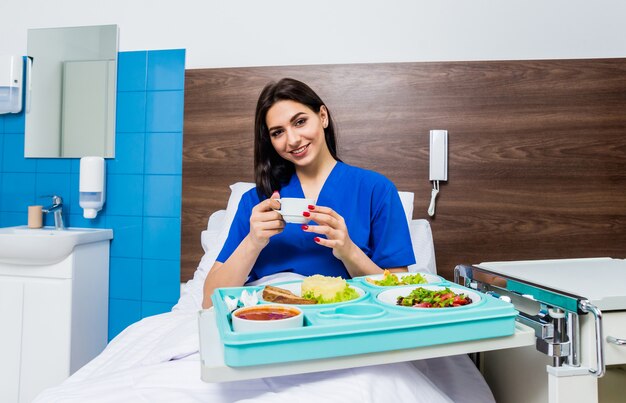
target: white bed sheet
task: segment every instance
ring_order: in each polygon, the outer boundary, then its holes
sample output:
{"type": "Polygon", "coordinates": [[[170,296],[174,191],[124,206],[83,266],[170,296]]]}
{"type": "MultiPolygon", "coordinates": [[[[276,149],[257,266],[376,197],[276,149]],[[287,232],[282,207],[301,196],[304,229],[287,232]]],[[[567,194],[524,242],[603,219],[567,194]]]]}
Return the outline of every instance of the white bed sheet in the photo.
{"type": "MultiPolygon", "coordinates": [[[[223,383],[205,383],[200,378],[200,365],[197,310],[178,310],[146,318],[130,326],[112,340],[103,352],[59,386],[47,389],[34,402],[216,402],[354,402],[452,402],[483,403],[494,402],[491,392],[479,372],[466,355],[342,370],[223,383]]],[[[284,281],[290,273],[265,280],[272,282],[284,281]]]]}
{"type": "MultiPolygon", "coordinates": [[[[210,217],[207,229],[201,236],[205,253],[193,278],[184,286],[179,302],[171,312],[146,318],[130,326],[112,340],[103,352],[60,385],[46,390],[34,402],[269,402],[385,402],[389,401],[486,403],[495,401],[483,378],[467,356],[459,356],[324,372],[223,383],[205,383],[200,378],[200,365],[197,317],[197,312],[201,305],[204,280],[225,240],[241,195],[251,187],[250,183],[238,183],[231,186],[231,196],[226,210],[217,212],[210,217]]],[[[430,224],[425,220],[410,220],[409,224],[417,262],[411,269],[436,273],[430,224]]],[[[413,194],[401,194],[407,219],[411,218],[413,194]]],[[[287,281],[292,273],[284,273],[263,279],[255,283],[287,281]]]]}
{"type": "Polygon", "coordinates": [[[253,402],[386,402],[390,401],[433,402],[491,402],[493,398],[483,379],[467,356],[460,356],[360,368],[223,383],[206,383],[200,380],[200,366],[198,345],[197,312],[175,311],[147,318],[132,325],[115,338],[102,353],[59,386],[48,389],[38,396],[35,402],[253,402]]]}

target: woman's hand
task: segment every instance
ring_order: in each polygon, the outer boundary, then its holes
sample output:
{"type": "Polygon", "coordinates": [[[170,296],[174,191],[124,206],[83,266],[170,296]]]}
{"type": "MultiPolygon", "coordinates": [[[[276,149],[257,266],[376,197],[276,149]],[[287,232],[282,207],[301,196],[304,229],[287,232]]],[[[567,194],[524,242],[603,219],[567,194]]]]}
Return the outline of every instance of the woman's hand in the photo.
{"type": "Polygon", "coordinates": [[[319,237],[314,238],[317,243],[326,247],[332,248],[334,256],[345,263],[345,261],[354,255],[354,251],[357,247],[353,242],[348,234],[348,230],[343,217],[329,207],[319,206],[309,206],[309,211],[302,214],[318,224],[319,225],[302,225],[303,231],[325,235],[325,238],[319,237]]]}
{"type": "Polygon", "coordinates": [[[262,201],[253,208],[250,219],[250,230],[249,237],[255,246],[261,249],[265,247],[269,242],[270,237],[282,232],[285,225],[281,215],[273,209],[280,209],[280,204],[276,199],[280,198],[278,191],[275,191],[269,199],[262,201]]]}

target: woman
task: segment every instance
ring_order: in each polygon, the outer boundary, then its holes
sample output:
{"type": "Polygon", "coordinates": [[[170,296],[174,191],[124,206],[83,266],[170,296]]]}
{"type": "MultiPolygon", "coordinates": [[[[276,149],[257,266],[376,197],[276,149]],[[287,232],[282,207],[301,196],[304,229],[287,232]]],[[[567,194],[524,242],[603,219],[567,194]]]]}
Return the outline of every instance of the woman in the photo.
{"type": "Polygon", "coordinates": [[[408,265],[415,263],[407,224],[396,188],[390,181],[380,174],[344,164],[337,156],[334,126],[329,109],[312,89],[300,81],[286,78],[264,87],[257,104],[255,123],[255,180],[257,186],[242,197],[227,240],[205,281],[203,308],[211,306],[210,296],[215,288],[242,285],[279,272],[291,272],[306,276],[316,274],[348,278],[381,273],[384,268],[393,271],[405,271],[408,265]],[[318,201],[301,213],[312,221],[307,225],[286,225],[279,212],[280,204],[277,199],[281,197],[305,197],[318,201]]]}

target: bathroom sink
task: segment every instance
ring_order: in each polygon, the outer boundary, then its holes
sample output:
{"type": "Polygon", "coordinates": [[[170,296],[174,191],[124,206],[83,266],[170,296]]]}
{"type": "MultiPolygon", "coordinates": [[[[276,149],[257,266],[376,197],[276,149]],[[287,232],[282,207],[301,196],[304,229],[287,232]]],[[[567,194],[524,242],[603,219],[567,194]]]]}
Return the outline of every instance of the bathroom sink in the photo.
{"type": "Polygon", "coordinates": [[[24,226],[10,227],[0,228],[0,264],[37,265],[49,265],[57,263],[69,256],[77,245],[112,239],[113,234],[111,229],[80,228],[69,227],[64,230],[56,230],[52,227],[46,227],[39,229],[32,229],[24,226]]]}

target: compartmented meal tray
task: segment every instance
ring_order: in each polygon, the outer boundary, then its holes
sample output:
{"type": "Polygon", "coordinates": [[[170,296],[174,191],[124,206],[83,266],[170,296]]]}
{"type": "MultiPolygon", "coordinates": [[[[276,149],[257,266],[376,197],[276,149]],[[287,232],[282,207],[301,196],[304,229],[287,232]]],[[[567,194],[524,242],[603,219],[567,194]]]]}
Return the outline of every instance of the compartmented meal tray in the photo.
{"type": "MultiPolygon", "coordinates": [[[[275,331],[240,333],[233,331],[229,311],[224,301],[225,297],[240,297],[242,290],[257,291],[261,296],[264,286],[220,288],[215,291],[212,298],[216,315],[216,323],[224,348],[224,363],[232,367],[238,367],[317,359],[436,345],[512,335],[515,330],[515,320],[517,313],[513,305],[485,294],[480,294],[480,300],[461,307],[419,309],[385,304],[377,299],[378,294],[395,287],[376,287],[356,279],[347,281],[350,285],[363,289],[366,293],[356,300],[337,304],[298,305],[304,312],[304,327],[275,331]]],[[[440,283],[476,295],[476,291],[454,284],[440,283]]],[[[408,293],[420,285],[404,286],[408,293]]]]}

